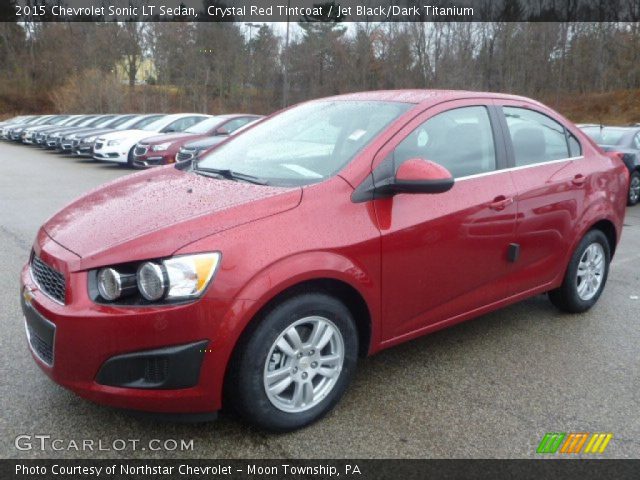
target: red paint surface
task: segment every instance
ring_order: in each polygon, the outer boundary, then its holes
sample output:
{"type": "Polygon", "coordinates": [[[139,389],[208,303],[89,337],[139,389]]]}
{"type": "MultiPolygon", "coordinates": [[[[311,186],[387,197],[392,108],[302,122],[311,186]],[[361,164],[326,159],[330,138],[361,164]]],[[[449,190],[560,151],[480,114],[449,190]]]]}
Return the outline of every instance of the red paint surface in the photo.
{"type": "Polygon", "coordinates": [[[463,92],[402,91],[349,94],[346,99],[389,100],[416,103],[415,107],[393,123],[336,176],[321,183],[301,188],[274,188],[207,178],[167,167],[129,176],[92,191],[53,216],[41,229],[33,247],[38,256],[65,275],[68,284],[67,305],[61,307],[37,290],[25,266],[21,281],[34,292],[33,306],[56,325],[55,368],[39,365],[53,379],[88,399],[114,406],[164,412],[208,412],[221,408],[224,372],[237,340],[258,311],[277,294],[302,281],[328,278],[346,283],[362,295],[371,316],[370,353],[559,286],[574,245],[597,221],[611,221],[619,239],[625,210],[628,173],[621,162],[604,154],[575,127],[554,112],[536,102],[512,96],[463,92]],[[583,158],[520,169],[511,169],[457,181],[451,190],[438,194],[401,194],[360,204],[351,201],[352,192],[409,132],[435,112],[470,104],[510,104],[536,109],[562,122],[582,141],[583,158]],[[87,271],[101,266],[178,254],[222,251],[221,267],[203,298],[188,304],[148,308],[104,306],[92,302],[87,293],[87,271]],[[212,352],[206,354],[198,387],[180,390],[142,390],[105,387],[93,381],[102,363],[112,355],[202,340],[209,339],[212,352]],[[521,244],[521,256],[515,264],[507,261],[507,246],[513,242],[521,244]]]}

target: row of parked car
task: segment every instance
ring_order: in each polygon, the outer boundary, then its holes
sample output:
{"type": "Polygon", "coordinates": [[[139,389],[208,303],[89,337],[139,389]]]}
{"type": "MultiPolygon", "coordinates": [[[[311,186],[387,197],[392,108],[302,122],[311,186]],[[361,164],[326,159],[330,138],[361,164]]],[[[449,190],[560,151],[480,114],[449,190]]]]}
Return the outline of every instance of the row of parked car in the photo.
{"type": "Polygon", "coordinates": [[[252,114],[209,115],[192,113],[174,114],[141,114],[35,115],[19,116],[0,123],[0,138],[60,152],[139,168],[151,167],[189,160],[210,149],[263,117],[252,114]]]}
{"type": "Polygon", "coordinates": [[[617,155],[624,163],[630,171],[630,176],[628,200],[628,205],[637,205],[640,201],[640,124],[635,124],[631,126],[607,126],[596,124],[579,124],[578,127],[607,152],[611,152],[617,155]]]}

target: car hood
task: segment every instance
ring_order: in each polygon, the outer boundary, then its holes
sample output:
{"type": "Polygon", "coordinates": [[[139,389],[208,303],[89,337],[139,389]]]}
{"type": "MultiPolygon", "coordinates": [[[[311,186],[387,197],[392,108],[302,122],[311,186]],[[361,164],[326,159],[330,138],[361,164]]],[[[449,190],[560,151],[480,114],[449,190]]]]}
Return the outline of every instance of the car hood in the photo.
{"type": "Polygon", "coordinates": [[[107,133],[111,133],[116,131],[118,131],[112,128],[92,128],[92,129],[80,132],[77,134],[77,138],[81,139],[86,137],[102,135],[107,133]]]}
{"type": "Polygon", "coordinates": [[[129,129],[125,130],[118,130],[104,134],[99,138],[103,138],[106,140],[112,140],[116,139],[125,138],[140,137],[145,138],[150,136],[157,135],[157,132],[141,130],[139,129],[129,129]]]}
{"type": "Polygon", "coordinates": [[[184,145],[185,148],[192,148],[200,150],[207,149],[224,141],[230,137],[226,135],[224,136],[210,136],[189,142],[184,145]]]}
{"type": "Polygon", "coordinates": [[[55,125],[38,125],[40,126],[26,127],[25,125],[25,130],[32,131],[36,132],[39,131],[45,130],[50,128],[54,128],[57,126],[55,125]]]}
{"type": "Polygon", "coordinates": [[[152,136],[143,139],[141,143],[146,144],[159,144],[184,140],[187,140],[192,137],[195,138],[201,136],[198,134],[189,133],[181,132],[175,132],[177,133],[164,134],[152,136]]]}
{"type": "Polygon", "coordinates": [[[42,228],[54,241],[81,257],[77,265],[70,266],[71,270],[94,268],[98,266],[168,256],[191,242],[222,231],[294,208],[300,203],[303,189],[264,186],[206,177],[170,166],[127,176],[95,189],[67,206],[48,220],[42,228]]]}

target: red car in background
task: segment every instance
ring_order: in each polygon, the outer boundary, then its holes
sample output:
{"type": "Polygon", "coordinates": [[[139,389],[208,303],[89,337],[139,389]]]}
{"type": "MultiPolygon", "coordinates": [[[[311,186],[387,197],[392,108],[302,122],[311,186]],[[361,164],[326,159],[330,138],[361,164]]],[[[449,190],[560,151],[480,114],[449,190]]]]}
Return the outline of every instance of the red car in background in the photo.
{"type": "Polygon", "coordinates": [[[353,376],[359,358],[544,292],[563,312],[584,312],[593,306],[602,294],[623,225],[629,178],[628,170],[618,158],[611,158],[568,120],[536,101],[517,96],[475,92],[412,90],[356,93],[307,102],[275,114],[195,160],[127,176],[88,193],[48,220],[38,232],[30,259],[21,273],[21,294],[28,341],[35,361],[50,378],[89,400],[117,407],[168,413],[211,415],[225,405],[262,428],[281,432],[302,427],[322,417],[338,403],[353,376]]]}
{"type": "Polygon", "coordinates": [[[182,132],[159,135],[143,139],[136,146],[133,153],[133,166],[140,168],[171,164],[176,162],[176,156],[183,145],[188,142],[211,136],[227,136],[247,124],[260,118],[262,116],[249,114],[230,114],[215,116],[199,123],[182,132]]]}

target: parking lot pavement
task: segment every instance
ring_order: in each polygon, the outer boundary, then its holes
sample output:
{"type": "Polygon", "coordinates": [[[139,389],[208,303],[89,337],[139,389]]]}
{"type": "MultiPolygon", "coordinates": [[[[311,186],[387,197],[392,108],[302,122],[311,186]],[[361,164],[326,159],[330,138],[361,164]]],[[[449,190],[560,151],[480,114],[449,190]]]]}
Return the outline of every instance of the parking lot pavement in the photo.
{"type": "Polygon", "coordinates": [[[269,435],[254,430],[227,416],[206,424],[179,424],[141,418],[89,403],[55,385],[36,367],[27,348],[18,294],[19,273],[39,226],[53,213],[80,194],[104,182],[132,172],[120,168],[62,156],[27,147],[0,143],[2,170],[0,177],[0,370],[0,457],[27,458],[160,457],[251,458],[271,457],[334,458],[457,457],[506,458],[535,457],[536,447],[546,432],[612,432],[614,436],[602,457],[640,457],[640,351],[640,206],[628,209],[624,234],[612,266],[607,288],[594,310],[580,316],[558,313],[543,295],[458,326],[400,346],[361,361],[354,384],[336,410],[316,425],[293,434],[269,435]],[[113,448],[115,439],[138,440],[145,446],[150,439],[194,440],[192,451],[97,450],[99,440],[103,448],[113,448]],[[63,451],[19,451],[14,445],[16,435],[46,435],[63,440],[63,451]],[[69,441],[95,440],[94,451],[66,450],[69,441]]]}

